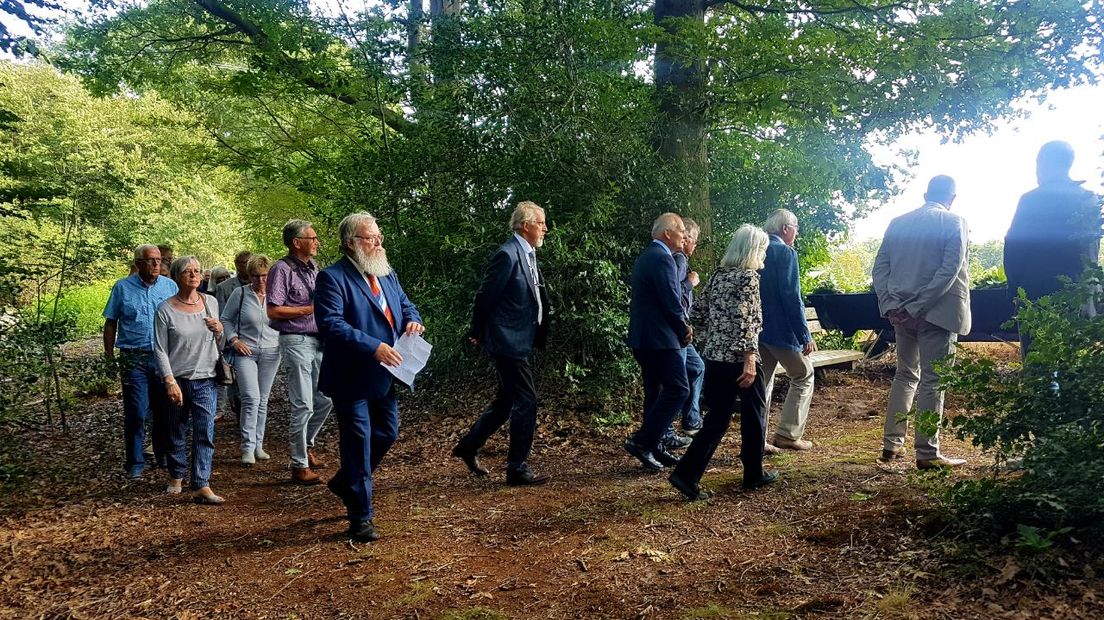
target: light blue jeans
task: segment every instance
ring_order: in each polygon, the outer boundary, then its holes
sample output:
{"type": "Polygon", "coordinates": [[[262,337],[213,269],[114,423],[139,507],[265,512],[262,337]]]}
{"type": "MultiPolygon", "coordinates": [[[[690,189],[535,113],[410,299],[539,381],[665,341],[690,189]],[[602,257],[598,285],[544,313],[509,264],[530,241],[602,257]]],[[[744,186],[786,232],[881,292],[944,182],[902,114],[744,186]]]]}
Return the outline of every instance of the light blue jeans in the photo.
{"type": "Polygon", "coordinates": [[[291,468],[308,468],[307,450],[314,447],[317,435],[332,409],[332,401],[318,390],[318,381],[322,355],[322,347],[319,339],[311,336],[292,334],[281,334],[279,338],[280,350],[287,373],[289,403],[291,407],[289,427],[289,444],[291,468]]]}
{"type": "Polygon", "coordinates": [[[254,454],[258,449],[262,449],[266,425],[268,401],[275,377],[281,361],[281,354],[278,346],[269,348],[252,348],[252,355],[246,356],[234,352],[233,359],[241,401],[240,424],[242,454],[254,454]]]}

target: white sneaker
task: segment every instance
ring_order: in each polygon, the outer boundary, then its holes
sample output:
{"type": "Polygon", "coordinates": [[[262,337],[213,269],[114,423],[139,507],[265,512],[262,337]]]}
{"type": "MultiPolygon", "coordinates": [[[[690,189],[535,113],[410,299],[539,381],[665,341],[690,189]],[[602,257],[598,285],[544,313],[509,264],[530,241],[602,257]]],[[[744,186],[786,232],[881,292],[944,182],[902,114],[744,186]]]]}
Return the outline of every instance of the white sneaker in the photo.
{"type": "Polygon", "coordinates": [[[256,461],[254,455],[253,451],[243,451],[241,455],[241,460],[242,464],[246,466],[250,466],[254,465],[256,461]]]}
{"type": "Polygon", "coordinates": [[[261,447],[257,447],[254,452],[255,459],[262,461],[270,459],[270,455],[266,452],[261,447]]]}

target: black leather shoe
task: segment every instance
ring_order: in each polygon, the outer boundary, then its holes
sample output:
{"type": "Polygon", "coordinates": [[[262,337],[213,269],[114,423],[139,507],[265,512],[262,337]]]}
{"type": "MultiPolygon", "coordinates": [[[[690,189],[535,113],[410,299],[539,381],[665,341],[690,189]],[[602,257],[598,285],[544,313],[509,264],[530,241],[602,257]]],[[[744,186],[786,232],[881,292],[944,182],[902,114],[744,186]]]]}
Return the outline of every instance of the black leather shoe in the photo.
{"type": "Polygon", "coordinates": [[[479,476],[485,476],[489,474],[488,470],[481,466],[477,454],[470,453],[462,450],[459,445],[452,450],[452,455],[462,460],[472,474],[479,476]]]}
{"type": "Polygon", "coordinates": [[[742,485],[745,490],[754,490],[773,483],[779,479],[780,475],[778,471],[764,471],[761,478],[759,480],[750,482],[745,480],[742,485]]]}
{"type": "Polygon", "coordinates": [[[667,451],[668,450],[661,445],[658,449],[652,452],[653,457],[660,463],[663,465],[673,467],[677,465],[680,461],[680,457],[674,455],[667,451]]]}
{"type": "Polygon", "coordinates": [[[347,534],[350,538],[359,542],[372,542],[378,540],[380,536],[371,519],[358,523],[351,524],[348,530],[347,534]]]}
{"type": "Polygon", "coordinates": [[[550,480],[550,476],[546,475],[537,475],[528,470],[520,471],[507,471],[506,482],[507,486],[533,486],[542,485],[546,483],[550,480]]]}
{"type": "Polygon", "coordinates": [[[669,477],[669,481],[688,501],[702,501],[707,499],[711,496],[702,490],[696,485],[688,482],[676,473],[672,473],[669,477]]]}
{"type": "Polygon", "coordinates": [[[638,459],[645,468],[650,471],[661,471],[663,466],[653,455],[651,451],[645,449],[630,438],[625,441],[623,445],[624,449],[631,455],[638,459]]]}
{"type": "Polygon", "coordinates": [[[688,436],[682,435],[675,433],[663,439],[662,443],[665,448],[670,449],[683,449],[687,447],[692,443],[692,439],[688,436]]]}

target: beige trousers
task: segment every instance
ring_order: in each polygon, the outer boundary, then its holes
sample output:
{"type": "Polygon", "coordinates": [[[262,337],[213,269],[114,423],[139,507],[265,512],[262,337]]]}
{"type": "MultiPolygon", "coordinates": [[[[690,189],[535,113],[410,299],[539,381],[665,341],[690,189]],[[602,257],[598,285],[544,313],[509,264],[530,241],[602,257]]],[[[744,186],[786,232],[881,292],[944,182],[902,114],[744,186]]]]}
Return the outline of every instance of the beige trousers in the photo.
{"type": "MultiPolygon", "coordinates": [[[[810,359],[800,351],[760,343],[759,348],[765,380],[769,423],[769,408],[774,385],[774,374],[778,363],[784,368],[790,381],[786,397],[775,433],[790,440],[800,440],[804,433],[814,389],[814,370],[810,359]]],[[[764,433],[769,424],[764,426],[764,433]]]]}
{"type": "MultiPolygon", "coordinates": [[[[939,388],[939,378],[932,364],[953,354],[958,335],[925,321],[917,330],[899,326],[895,328],[897,364],[889,398],[889,403],[884,431],[884,449],[893,450],[904,446],[908,420],[898,420],[898,415],[913,410],[914,398],[916,411],[934,411],[942,419],[944,393],[939,388]]],[[[933,459],[939,456],[938,428],[931,437],[916,430],[914,442],[917,460],[933,459]]]]}

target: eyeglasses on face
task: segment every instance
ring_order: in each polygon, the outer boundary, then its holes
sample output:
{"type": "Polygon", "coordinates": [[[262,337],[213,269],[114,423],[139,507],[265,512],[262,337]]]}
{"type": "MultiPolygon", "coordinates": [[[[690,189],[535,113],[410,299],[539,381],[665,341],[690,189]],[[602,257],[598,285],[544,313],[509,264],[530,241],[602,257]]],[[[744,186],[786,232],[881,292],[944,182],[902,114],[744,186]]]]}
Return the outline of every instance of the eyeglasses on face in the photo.
{"type": "Polygon", "coordinates": [[[365,241],[373,245],[380,245],[384,240],[384,234],[377,234],[375,235],[354,235],[354,238],[365,241]]]}
{"type": "Polygon", "coordinates": [[[162,262],[162,258],[143,258],[135,261],[139,263],[154,264],[158,264],[162,262]]]}
{"type": "Polygon", "coordinates": [[[298,236],[297,239],[302,239],[311,242],[318,242],[319,240],[317,236],[298,236]]]}
{"type": "Polygon", "coordinates": [[[201,275],[201,271],[197,269],[185,269],[180,272],[181,275],[201,275]]]}

